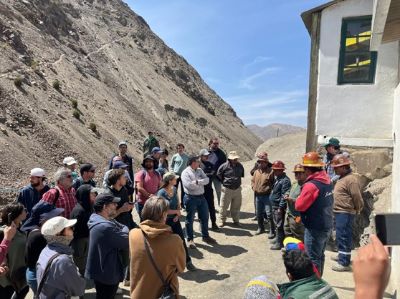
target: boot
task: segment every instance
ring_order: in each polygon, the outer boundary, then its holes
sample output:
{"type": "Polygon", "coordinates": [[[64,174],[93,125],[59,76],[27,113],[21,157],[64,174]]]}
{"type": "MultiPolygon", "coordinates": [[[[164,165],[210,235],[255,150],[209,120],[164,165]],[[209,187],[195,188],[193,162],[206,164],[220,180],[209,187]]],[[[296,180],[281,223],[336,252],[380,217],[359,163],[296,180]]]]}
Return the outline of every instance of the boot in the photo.
{"type": "Polygon", "coordinates": [[[268,235],[268,239],[272,239],[276,237],[275,229],[275,225],[272,219],[270,217],[269,219],[270,227],[270,231],[268,235]]]}
{"type": "Polygon", "coordinates": [[[279,250],[284,247],[279,243],[281,242],[277,242],[269,248],[272,250],[279,250]]]}
{"type": "Polygon", "coordinates": [[[255,235],[259,235],[265,233],[265,230],[260,228],[258,228],[258,229],[255,233],[254,235],[257,236],[255,235]]]}

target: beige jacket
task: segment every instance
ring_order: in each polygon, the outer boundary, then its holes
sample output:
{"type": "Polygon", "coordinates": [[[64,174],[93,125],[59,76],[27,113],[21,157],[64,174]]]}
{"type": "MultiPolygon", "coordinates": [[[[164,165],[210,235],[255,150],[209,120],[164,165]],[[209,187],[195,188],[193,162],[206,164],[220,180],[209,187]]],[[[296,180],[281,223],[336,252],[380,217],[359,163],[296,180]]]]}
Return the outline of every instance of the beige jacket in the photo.
{"type": "MultiPolygon", "coordinates": [[[[154,259],[165,280],[170,282],[172,288],[178,296],[179,293],[178,273],[184,272],[186,264],[186,258],[182,239],[177,235],[172,233],[171,228],[167,225],[147,220],[140,223],[140,228],[146,233],[154,259]]],[[[146,252],[144,245],[143,235],[141,229],[134,229],[129,232],[130,264],[130,273],[131,299],[154,299],[160,297],[163,291],[163,285],[146,252]]]]}

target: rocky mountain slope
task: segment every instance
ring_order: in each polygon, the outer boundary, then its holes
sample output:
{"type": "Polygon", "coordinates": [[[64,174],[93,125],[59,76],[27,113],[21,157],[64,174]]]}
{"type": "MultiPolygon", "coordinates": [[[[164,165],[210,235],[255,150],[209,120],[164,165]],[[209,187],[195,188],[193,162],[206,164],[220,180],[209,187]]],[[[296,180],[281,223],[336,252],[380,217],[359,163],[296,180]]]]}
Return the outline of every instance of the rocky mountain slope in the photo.
{"type": "Polygon", "coordinates": [[[305,129],[301,127],[284,124],[274,123],[263,127],[256,125],[248,125],[247,128],[260,138],[265,141],[269,139],[299,132],[301,132],[305,131],[305,129]]]}
{"type": "Polygon", "coordinates": [[[55,170],[64,156],[71,155],[83,162],[90,161],[103,168],[119,140],[128,140],[129,150],[139,161],[141,157],[141,145],[149,129],[155,131],[162,146],[171,147],[178,142],[186,143],[189,153],[207,145],[208,137],[220,136],[222,146],[226,151],[237,150],[245,159],[253,156],[260,140],[245,127],[232,108],[207,86],[198,73],[180,56],[167,46],[151,30],[145,21],[120,0],[0,0],[0,177],[2,186],[17,186],[22,184],[30,168],[40,166],[51,172],[55,170]]]}

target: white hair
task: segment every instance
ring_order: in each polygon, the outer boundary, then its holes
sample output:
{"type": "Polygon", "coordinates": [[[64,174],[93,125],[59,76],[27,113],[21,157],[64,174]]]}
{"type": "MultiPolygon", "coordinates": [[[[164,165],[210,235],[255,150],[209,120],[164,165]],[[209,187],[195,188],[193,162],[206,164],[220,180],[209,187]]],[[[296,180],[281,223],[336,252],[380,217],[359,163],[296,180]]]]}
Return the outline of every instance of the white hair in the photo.
{"type": "Polygon", "coordinates": [[[57,183],[63,179],[66,178],[67,175],[71,173],[71,170],[67,168],[63,167],[62,167],[58,169],[54,175],[54,179],[57,183]]]}

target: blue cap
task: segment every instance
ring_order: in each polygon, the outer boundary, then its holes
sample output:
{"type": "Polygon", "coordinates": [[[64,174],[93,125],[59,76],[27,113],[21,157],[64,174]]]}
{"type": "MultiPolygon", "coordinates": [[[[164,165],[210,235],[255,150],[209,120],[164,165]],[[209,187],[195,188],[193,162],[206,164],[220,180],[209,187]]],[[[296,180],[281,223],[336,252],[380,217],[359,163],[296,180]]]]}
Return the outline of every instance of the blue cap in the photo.
{"type": "Polygon", "coordinates": [[[118,169],[127,168],[128,166],[128,165],[121,161],[117,161],[113,162],[113,169],[118,169]]]}
{"type": "Polygon", "coordinates": [[[161,152],[163,151],[159,148],[161,147],[154,147],[151,152],[152,154],[161,152]]]}
{"type": "Polygon", "coordinates": [[[41,200],[32,208],[32,210],[30,216],[20,229],[23,231],[29,231],[35,228],[40,226],[40,224],[54,217],[58,216],[65,211],[64,210],[63,208],[57,208],[53,205],[41,200]]]}

